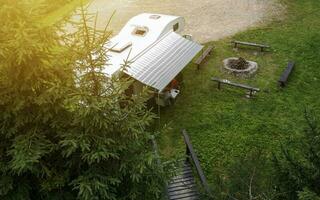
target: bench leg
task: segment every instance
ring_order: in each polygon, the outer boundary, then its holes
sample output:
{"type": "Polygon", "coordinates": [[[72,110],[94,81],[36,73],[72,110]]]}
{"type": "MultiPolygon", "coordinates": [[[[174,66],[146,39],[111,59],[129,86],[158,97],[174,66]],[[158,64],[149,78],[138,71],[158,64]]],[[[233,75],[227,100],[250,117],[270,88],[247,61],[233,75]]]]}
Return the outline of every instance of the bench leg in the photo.
{"type": "Polygon", "coordinates": [[[262,48],[261,46],[261,52],[265,51],[264,50],[263,46],[262,48]]]}
{"type": "Polygon", "coordinates": [[[281,87],[285,87],[285,82],[281,81],[279,81],[279,86],[281,87]]]}
{"type": "Polygon", "coordinates": [[[222,83],[218,82],[218,87],[219,91],[221,88],[221,84],[222,83]]]}
{"type": "Polygon", "coordinates": [[[234,48],[237,48],[237,43],[235,43],[234,46],[234,48]]]}
{"type": "Polygon", "coordinates": [[[250,98],[251,98],[253,94],[253,92],[254,91],[250,90],[250,96],[249,94],[250,98]]]}
{"type": "Polygon", "coordinates": [[[200,64],[197,65],[197,70],[200,70],[200,64]]]}

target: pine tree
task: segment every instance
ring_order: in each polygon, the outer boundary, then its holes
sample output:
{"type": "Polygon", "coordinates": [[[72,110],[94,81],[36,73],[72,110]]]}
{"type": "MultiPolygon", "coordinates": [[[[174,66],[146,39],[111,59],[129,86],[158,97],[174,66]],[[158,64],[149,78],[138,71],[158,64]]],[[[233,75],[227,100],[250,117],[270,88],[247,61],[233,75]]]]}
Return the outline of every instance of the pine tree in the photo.
{"type": "Polygon", "coordinates": [[[63,103],[65,94],[62,89],[68,82],[71,70],[69,70],[62,65],[56,65],[53,58],[57,57],[60,54],[54,50],[58,45],[58,39],[52,28],[42,28],[37,25],[36,20],[36,11],[28,9],[28,4],[24,1],[14,1],[2,0],[0,10],[0,36],[1,40],[0,59],[0,131],[1,138],[0,153],[0,171],[1,175],[0,186],[0,195],[10,199],[30,199],[32,195],[35,199],[40,192],[45,177],[53,177],[55,172],[53,168],[57,163],[52,163],[47,161],[54,159],[53,155],[57,153],[56,133],[58,129],[57,125],[64,115],[63,103]]]}
{"type": "MultiPolygon", "coordinates": [[[[76,71],[76,77],[77,87],[71,92],[70,97],[71,102],[67,106],[73,117],[67,132],[62,133],[61,143],[63,150],[63,155],[68,159],[67,164],[71,167],[74,178],[72,182],[73,189],[79,190],[79,197],[83,199],[158,199],[163,190],[164,182],[166,176],[158,165],[151,144],[152,133],[147,131],[155,116],[146,106],[145,102],[148,98],[148,90],[139,95],[127,96],[125,92],[133,81],[123,77],[107,77],[103,71],[108,61],[108,51],[104,45],[108,40],[111,34],[106,29],[100,33],[94,28],[88,26],[91,16],[87,15],[83,7],[81,11],[82,26],[74,35],[70,46],[73,59],[77,60],[76,71]]],[[[122,68],[127,68],[130,61],[126,61],[122,68]]]]}
{"type": "Polygon", "coordinates": [[[108,58],[107,51],[102,44],[108,41],[110,33],[106,31],[100,32],[88,26],[88,17],[82,8],[82,21],[77,32],[67,36],[58,34],[55,28],[38,26],[39,14],[28,6],[28,1],[1,0],[0,15],[1,20],[0,39],[0,144],[0,199],[132,199],[156,199],[160,197],[167,175],[164,171],[163,166],[159,165],[152,149],[151,140],[154,133],[147,130],[156,116],[145,106],[148,90],[139,95],[126,96],[125,91],[132,82],[128,79],[120,77],[106,77],[103,71],[108,58]]]}

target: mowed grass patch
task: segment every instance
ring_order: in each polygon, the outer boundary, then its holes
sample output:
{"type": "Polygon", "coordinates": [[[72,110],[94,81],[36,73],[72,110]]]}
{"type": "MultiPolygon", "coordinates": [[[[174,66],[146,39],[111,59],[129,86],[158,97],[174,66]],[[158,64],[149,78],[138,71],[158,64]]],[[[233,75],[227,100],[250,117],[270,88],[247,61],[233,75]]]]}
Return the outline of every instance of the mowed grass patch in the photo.
{"type": "Polygon", "coordinates": [[[161,110],[161,125],[170,124],[172,131],[161,138],[160,144],[163,154],[168,157],[184,153],[185,148],[181,134],[181,129],[186,129],[197,152],[204,170],[210,181],[214,180],[217,172],[222,173],[235,159],[245,156],[253,151],[262,151],[271,157],[272,152],[278,151],[281,142],[298,140],[302,131],[305,127],[304,112],[306,107],[320,112],[320,46],[320,29],[319,12],[320,6],[317,0],[301,1],[296,0],[283,2],[287,7],[286,16],[281,20],[276,20],[269,24],[240,33],[231,38],[227,38],[219,41],[206,44],[213,44],[215,49],[212,55],[198,72],[194,64],[190,64],[183,72],[184,78],[184,85],[181,94],[178,98],[175,105],[161,110]],[[222,69],[222,60],[228,57],[240,57],[259,63],[259,70],[255,76],[247,79],[241,78],[225,73],[222,69]],[[217,90],[217,83],[210,81],[211,76],[227,79],[234,82],[247,84],[262,89],[253,99],[245,99],[245,90],[228,86],[222,86],[222,90],[217,90]],[[273,48],[268,52],[260,53],[259,49],[241,48],[236,52],[229,42],[233,40],[237,40],[268,44],[273,48]],[[296,61],[296,66],[290,77],[286,88],[279,88],[277,82],[289,60],[296,61]]]}

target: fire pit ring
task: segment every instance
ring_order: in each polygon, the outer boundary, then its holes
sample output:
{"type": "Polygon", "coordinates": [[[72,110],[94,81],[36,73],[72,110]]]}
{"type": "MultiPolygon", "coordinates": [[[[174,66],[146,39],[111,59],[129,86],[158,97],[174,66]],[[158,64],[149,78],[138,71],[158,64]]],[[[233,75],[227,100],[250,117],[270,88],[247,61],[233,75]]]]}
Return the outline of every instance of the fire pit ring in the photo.
{"type": "Polygon", "coordinates": [[[258,69],[258,64],[255,62],[251,61],[247,61],[240,57],[240,58],[235,57],[231,57],[224,60],[223,59],[224,69],[229,73],[231,73],[237,76],[248,77],[253,76],[251,75],[255,74],[258,69]]]}

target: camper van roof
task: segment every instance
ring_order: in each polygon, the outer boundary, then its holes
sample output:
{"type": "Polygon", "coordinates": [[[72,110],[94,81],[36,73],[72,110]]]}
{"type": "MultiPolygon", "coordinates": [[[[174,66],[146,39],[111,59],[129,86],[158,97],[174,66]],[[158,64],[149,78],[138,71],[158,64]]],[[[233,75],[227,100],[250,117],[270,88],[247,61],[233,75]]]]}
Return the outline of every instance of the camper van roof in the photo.
{"type": "Polygon", "coordinates": [[[139,55],[143,53],[149,47],[160,38],[172,30],[173,24],[180,22],[182,30],[184,23],[184,19],[181,17],[168,15],[147,13],[143,13],[131,18],[118,34],[111,39],[106,45],[109,50],[108,55],[109,59],[104,71],[106,75],[111,76],[119,71],[127,58],[128,60],[132,60],[139,55]]]}
{"type": "Polygon", "coordinates": [[[179,18],[183,18],[182,17],[169,15],[157,14],[148,13],[144,13],[136,16],[129,20],[128,24],[133,25],[135,25],[146,26],[155,31],[163,31],[163,28],[169,24],[171,22],[179,18]]]}
{"type": "Polygon", "coordinates": [[[105,46],[110,50],[108,53],[109,62],[110,64],[105,67],[104,72],[109,76],[115,75],[121,72],[121,68],[127,59],[129,62],[129,67],[122,71],[138,81],[155,89],[161,92],[169,83],[192,59],[203,47],[199,44],[193,41],[187,39],[178,34],[183,28],[184,24],[184,19],[181,17],[157,14],[152,14],[144,13],[132,18],[124,27],[119,34],[112,38],[105,46]]]}

